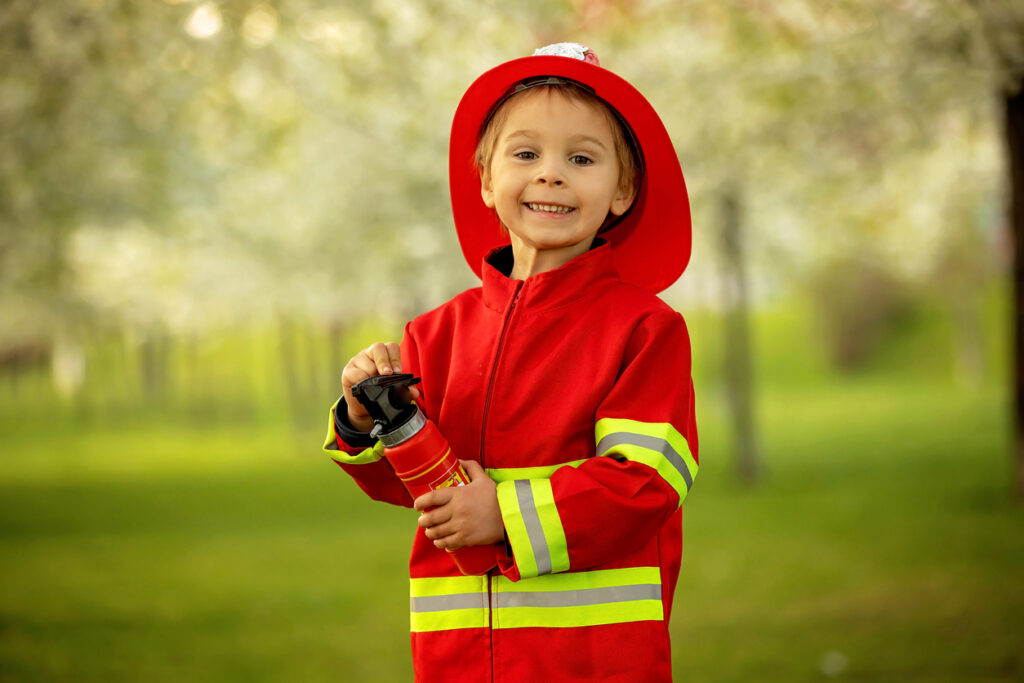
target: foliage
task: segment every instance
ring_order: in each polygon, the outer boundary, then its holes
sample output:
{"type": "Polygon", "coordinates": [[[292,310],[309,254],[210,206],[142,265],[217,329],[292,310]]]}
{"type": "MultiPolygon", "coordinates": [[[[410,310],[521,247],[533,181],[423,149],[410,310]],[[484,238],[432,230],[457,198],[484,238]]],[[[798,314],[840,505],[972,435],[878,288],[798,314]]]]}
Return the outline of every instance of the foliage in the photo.
{"type": "MultiPolygon", "coordinates": [[[[16,0],[0,7],[0,51],[0,137],[7,152],[0,164],[0,314],[18,323],[3,327],[0,346],[52,345],[59,329],[68,348],[81,343],[84,328],[128,329],[143,337],[213,333],[234,326],[313,318],[342,327],[371,312],[397,323],[472,284],[451,231],[446,186],[447,124],[466,85],[487,67],[546,42],[572,37],[595,47],[607,66],[634,81],[662,113],[689,178],[695,218],[695,258],[674,295],[687,306],[714,303],[718,281],[710,254],[720,187],[733,183],[748,200],[757,297],[806,282],[822,261],[878,244],[883,267],[919,281],[935,266],[935,246],[963,228],[958,217],[999,204],[997,122],[991,99],[1019,58],[1010,28],[1021,18],[1011,2],[862,3],[643,2],[509,3],[382,1],[342,6],[296,0],[263,3],[91,0],[46,5],[16,0]]],[[[997,248],[998,212],[984,211],[984,250],[997,248]]]]}

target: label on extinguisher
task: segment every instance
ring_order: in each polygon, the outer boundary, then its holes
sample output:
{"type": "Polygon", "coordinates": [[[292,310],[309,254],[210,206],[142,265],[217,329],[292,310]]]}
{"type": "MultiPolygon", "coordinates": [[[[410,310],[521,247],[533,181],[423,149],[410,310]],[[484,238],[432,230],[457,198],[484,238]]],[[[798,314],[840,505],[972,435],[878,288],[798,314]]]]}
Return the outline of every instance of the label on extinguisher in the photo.
{"type": "Polygon", "coordinates": [[[431,489],[463,486],[468,484],[468,480],[457,460],[451,467],[430,484],[431,489]]]}
{"type": "Polygon", "coordinates": [[[446,478],[438,482],[430,484],[432,489],[463,486],[466,484],[462,479],[458,471],[454,471],[446,478]]]}

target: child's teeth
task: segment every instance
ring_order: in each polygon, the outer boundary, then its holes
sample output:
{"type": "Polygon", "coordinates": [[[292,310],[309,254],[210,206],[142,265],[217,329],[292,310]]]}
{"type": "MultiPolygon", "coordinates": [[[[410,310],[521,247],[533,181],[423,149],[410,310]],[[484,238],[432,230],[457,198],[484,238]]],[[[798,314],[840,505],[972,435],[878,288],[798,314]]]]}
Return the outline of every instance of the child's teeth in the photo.
{"type": "Polygon", "coordinates": [[[534,204],[529,205],[532,210],[539,211],[561,213],[567,213],[573,209],[569,207],[552,205],[534,204]]]}

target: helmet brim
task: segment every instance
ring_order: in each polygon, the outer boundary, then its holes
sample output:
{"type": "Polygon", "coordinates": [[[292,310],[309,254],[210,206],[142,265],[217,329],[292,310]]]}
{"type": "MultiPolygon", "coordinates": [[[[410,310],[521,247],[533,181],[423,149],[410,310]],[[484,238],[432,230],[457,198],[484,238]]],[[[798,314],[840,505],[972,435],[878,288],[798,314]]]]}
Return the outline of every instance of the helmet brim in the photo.
{"type": "Polygon", "coordinates": [[[614,262],[623,280],[655,293],[661,292],[678,279],[687,266],[691,251],[691,217],[684,177],[671,140],[660,118],[645,97],[625,80],[604,68],[581,60],[558,56],[530,56],[506,62],[484,73],[467,90],[455,113],[450,141],[449,160],[450,189],[454,221],[464,256],[476,275],[480,277],[484,256],[494,249],[510,243],[494,210],[484,204],[474,160],[481,128],[494,106],[516,84],[525,79],[538,76],[558,76],[584,84],[609,105],[628,123],[641,150],[645,168],[641,183],[629,212],[612,228],[600,234],[611,244],[614,262]]]}

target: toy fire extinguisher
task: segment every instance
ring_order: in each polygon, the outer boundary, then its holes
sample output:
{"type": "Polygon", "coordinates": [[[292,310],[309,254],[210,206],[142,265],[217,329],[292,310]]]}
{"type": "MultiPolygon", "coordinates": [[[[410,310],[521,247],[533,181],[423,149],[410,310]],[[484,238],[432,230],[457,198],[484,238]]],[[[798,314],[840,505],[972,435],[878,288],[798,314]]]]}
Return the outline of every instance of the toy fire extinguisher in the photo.
{"type": "MultiPolygon", "coordinates": [[[[371,377],[353,386],[353,396],[365,407],[375,424],[371,436],[379,439],[384,448],[384,455],[414,499],[432,490],[445,487],[468,485],[470,480],[452,450],[447,440],[432,421],[428,420],[412,399],[409,387],[422,381],[410,373],[371,377]]],[[[462,573],[468,575],[482,575],[496,565],[496,554],[494,545],[481,546],[468,546],[449,552],[462,573]]]]}

